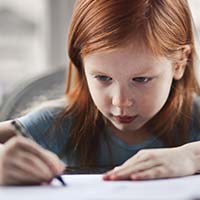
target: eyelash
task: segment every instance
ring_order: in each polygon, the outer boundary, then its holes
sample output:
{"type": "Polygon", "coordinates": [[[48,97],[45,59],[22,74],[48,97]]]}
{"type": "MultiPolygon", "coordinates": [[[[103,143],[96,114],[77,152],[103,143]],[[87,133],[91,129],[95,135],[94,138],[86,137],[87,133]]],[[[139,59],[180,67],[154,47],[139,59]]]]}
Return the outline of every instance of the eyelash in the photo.
{"type": "Polygon", "coordinates": [[[149,77],[135,77],[137,78],[133,78],[132,80],[138,83],[144,84],[149,82],[153,79],[149,77]]]}
{"type": "MultiPolygon", "coordinates": [[[[133,78],[132,81],[136,82],[138,84],[145,84],[151,81],[153,78],[149,77],[135,77],[137,78],[133,78]]],[[[104,75],[98,75],[94,77],[101,82],[105,82],[104,83],[108,82],[112,80],[112,78],[104,75]]]]}
{"type": "Polygon", "coordinates": [[[107,76],[102,75],[98,75],[94,77],[96,78],[96,79],[102,82],[107,82],[112,80],[113,79],[107,76]]]}

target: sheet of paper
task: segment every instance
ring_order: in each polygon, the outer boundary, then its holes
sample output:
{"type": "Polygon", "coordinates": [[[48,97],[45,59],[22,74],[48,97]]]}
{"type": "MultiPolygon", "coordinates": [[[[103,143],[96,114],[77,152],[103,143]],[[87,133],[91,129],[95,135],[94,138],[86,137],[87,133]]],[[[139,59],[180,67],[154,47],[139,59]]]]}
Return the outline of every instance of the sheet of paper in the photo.
{"type": "Polygon", "coordinates": [[[197,197],[200,197],[200,175],[197,175],[180,178],[166,179],[147,181],[102,181],[102,175],[64,175],[63,177],[67,184],[67,187],[61,186],[59,182],[55,179],[51,185],[45,186],[7,187],[0,187],[0,199],[5,200],[46,200],[63,200],[61,199],[69,200],[112,200],[156,200],[191,200],[197,197]]]}

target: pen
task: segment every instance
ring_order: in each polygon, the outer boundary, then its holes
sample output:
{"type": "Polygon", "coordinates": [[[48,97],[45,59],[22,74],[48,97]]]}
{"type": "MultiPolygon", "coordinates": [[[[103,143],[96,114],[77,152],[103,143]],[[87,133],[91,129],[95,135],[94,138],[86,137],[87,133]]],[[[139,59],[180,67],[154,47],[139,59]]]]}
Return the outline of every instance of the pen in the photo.
{"type": "MultiPolygon", "coordinates": [[[[15,130],[16,134],[19,135],[23,136],[24,137],[28,138],[32,140],[34,140],[33,138],[26,130],[17,120],[13,120],[12,122],[11,120],[11,124],[15,130]]],[[[62,183],[63,186],[66,186],[66,184],[60,175],[59,175],[55,177],[58,181],[62,183]]]]}

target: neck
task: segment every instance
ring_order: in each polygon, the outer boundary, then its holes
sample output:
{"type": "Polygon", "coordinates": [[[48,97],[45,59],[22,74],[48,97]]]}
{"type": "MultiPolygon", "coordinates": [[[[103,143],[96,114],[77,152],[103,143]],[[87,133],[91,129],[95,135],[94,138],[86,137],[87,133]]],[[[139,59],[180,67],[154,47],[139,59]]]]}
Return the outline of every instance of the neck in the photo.
{"type": "Polygon", "coordinates": [[[144,142],[144,140],[146,140],[152,136],[152,134],[149,134],[151,133],[147,131],[145,127],[143,127],[137,130],[131,131],[122,131],[118,129],[111,124],[108,127],[110,131],[109,132],[110,134],[114,134],[115,135],[126,143],[130,145],[132,144],[136,144],[144,142]]]}

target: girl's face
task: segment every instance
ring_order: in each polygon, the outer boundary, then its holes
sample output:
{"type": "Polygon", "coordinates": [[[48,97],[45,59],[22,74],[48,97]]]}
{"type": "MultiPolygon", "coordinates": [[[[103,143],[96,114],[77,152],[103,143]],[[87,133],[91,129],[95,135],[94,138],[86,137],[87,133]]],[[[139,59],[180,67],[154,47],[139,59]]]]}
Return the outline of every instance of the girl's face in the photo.
{"type": "Polygon", "coordinates": [[[110,52],[95,53],[84,57],[84,64],[86,77],[90,93],[96,106],[103,115],[108,119],[111,124],[121,132],[133,132],[140,129],[147,122],[160,111],[166,102],[169,95],[170,90],[174,74],[173,73],[173,66],[171,61],[165,57],[154,57],[147,49],[137,48],[129,46],[110,52]]]}

